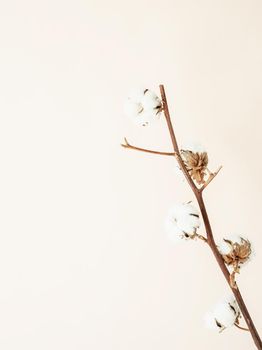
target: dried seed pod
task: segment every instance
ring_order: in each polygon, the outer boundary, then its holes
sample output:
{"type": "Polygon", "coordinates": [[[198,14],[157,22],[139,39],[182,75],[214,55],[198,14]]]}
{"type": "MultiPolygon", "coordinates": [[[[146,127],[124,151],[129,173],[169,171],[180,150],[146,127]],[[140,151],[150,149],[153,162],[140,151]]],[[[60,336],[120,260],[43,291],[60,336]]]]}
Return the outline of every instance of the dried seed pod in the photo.
{"type": "Polygon", "coordinates": [[[233,241],[228,239],[224,239],[224,241],[228,246],[228,251],[226,251],[222,249],[221,253],[224,260],[227,265],[236,266],[239,270],[239,266],[242,265],[249,260],[252,252],[251,245],[251,244],[248,240],[243,238],[244,237],[239,237],[238,241],[233,241]]]}
{"type": "Polygon", "coordinates": [[[240,269],[242,265],[243,265],[249,261],[252,254],[251,243],[247,240],[242,237],[238,236],[233,239],[223,239],[223,242],[217,246],[223,258],[226,265],[228,265],[231,270],[230,279],[230,283],[231,287],[237,289],[237,285],[235,279],[237,273],[240,273],[240,269]]]}
{"type": "Polygon", "coordinates": [[[208,162],[208,157],[207,152],[195,152],[191,150],[181,150],[181,152],[182,158],[187,169],[192,179],[194,180],[200,185],[205,183],[204,179],[206,175],[208,162]]]}

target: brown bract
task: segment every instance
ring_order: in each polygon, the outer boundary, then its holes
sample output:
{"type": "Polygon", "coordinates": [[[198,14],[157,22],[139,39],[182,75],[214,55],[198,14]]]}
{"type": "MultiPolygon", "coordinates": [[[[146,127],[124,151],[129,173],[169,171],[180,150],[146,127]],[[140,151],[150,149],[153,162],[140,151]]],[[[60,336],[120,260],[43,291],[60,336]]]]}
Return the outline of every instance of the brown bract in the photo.
{"type": "Polygon", "coordinates": [[[233,269],[230,275],[230,283],[231,287],[236,289],[237,285],[235,280],[236,274],[240,273],[240,266],[246,262],[250,257],[252,251],[251,250],[251,245],[249,241],[241,237],[240,242],[234,242],[230,240],[226,239],[223,240],[230,246],[230,252],[227,254],[222,254],[223,259],[225,263],[227,265],[232,267],[233,269]]]}
{"type": "Polygon", "coordinates": [[[204,178],[205,178],[208,162],[208,156],[206,152],[201,152],[203,153],[197,152],[195,153],[189,150],[181,150],[181,154],[185,165],[192,179],[196,181],[198,185],[204,184],[205,182],[204,178]]]}
{"type": "Polygon", "coordinates": [[[222,255],[224,260],[227,265],[236,266],[239,268],[239,264],[240,265],[244,263],[250,258],[251,252],[251,243],[243,238],[242,237],[240,243],[234,242],[230,240],[224,239],[225,242],[229,245],[231,249],[229,253],[227,254],[222,255]]]}

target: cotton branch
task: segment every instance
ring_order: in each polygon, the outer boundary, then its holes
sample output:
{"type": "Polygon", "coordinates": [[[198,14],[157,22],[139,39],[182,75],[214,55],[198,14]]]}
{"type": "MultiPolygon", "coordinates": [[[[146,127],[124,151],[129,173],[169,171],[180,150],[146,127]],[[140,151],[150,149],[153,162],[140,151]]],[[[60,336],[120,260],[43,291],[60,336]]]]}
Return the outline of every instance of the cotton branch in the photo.
{"type": "MultiPolygon", "coordinates": [[[[196,234],[196,230],[199,226],[199,216],[192,207],[187,205],[185,209],[188,215],[190,215],[194,218],[190,232],[184,231],[178,233],[183,234],[185,239],[198,238],[206,242],[210,248],[218,264],[220,269],[233,293],[238,306],[246,322],[248,329],[239,326],[237,319],[235,326],[242,330],[249,330],[251,335],[258,350],[262,350],[262,342],[254,324],[237,285],[232,283],[235,276],[230,274],[224,260],[224,256],[222,256],[216,245],[203,196],[203,190],[207,187],[220,171],[221,167],[214,173],[209,173],[209,178],[204,183],[204,167],[206,168],[208,159],[204,155],[202,160],[203,171],[198,178],[197,173],[193,173],[193,169],[188,167],[181,155],[174,130],[170,115],[166,96],[164,86],[160,85],[161,100],[153,93],[148,90],[148,89],[141,91],[142,102],[138,104],[136,102],[129,110],[129,114],[134,117],[135,121],[140,125],[147,125],[150,120],[146,111],[151,110],[150,118],[154,118],[161,111],[163,111],[169,132],[174,152],[163,152],[146,149],[130,145],[126,139],[122,146],[126,148],[149,153],[170,156],[174,156],[189,185],[193,192],[198,203],[199,207],[205,227],[206,237],[196,234]],[[196,184],[203,186],[199,188],[196,184]]],[[[247,246],[243,254],[248,254],[248,241],[244,242],[247,246]]],[[[175,223],[179,221],[179,217],[176,217],[175,223]]],[[[194,170],[198,170],[197,165],[194,170]]],[[[170,223],[174,224],[174,219],[170,223]]]]}
{"type": "Polygon", "coordinates": [[[174,152],[164,152],[151,150],[138,147],[132,145],[128,142],[126,138],[124,138],[125,143],[120,145],[125,148],[134,150],[143,152],[155,154],[159,155],[172,156],[176,156],[176,153],[174,152]]]}
{"type": "MultiPolygon", "coordinates": [[[[176,158],[180,167],[192,190],[198,203],[201,212],[205,227],[207,236],[207,242],[210,247],[217,262],[236,299],[243,316],[246,322],[252,337],[256,346],[258,350],[262,350],[262,342],[247,308],[238,287],[234,288],[231,285],[231,281],[230,274],[224,262],[223,258],[217,248],[214,238],[213,233],[207,212],[204,200],[202,195],[203,189],[198,189],[191,178],[179,153],[179,149],[173,127],[171,120],[166,97],[164,86],[160,85],[159,87],[163,105],[163,109],[171,139],[174,151],[178,154],[176,158]]],[[[214,175],[209,182],[214,178],[214,175]]]]}

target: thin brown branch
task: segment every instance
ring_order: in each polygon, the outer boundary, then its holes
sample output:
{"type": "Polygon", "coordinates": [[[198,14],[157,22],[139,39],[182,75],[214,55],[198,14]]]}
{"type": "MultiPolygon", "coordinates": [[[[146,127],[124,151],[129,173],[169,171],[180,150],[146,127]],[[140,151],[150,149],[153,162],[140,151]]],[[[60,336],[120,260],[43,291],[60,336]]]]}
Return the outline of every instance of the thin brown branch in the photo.
{"type": "Polygon", "coordinates": [[[204,235],[198,234],[196,232],[195,237],[205,242],[206,244],[207,242],[207,241],[206,237],[202,236],[204,235]]]}
{"type": "Polygon", "coordinates": [[[251,331],[247,328],[245,328],[236,323],[233,324],[239,329],[245,331],[249,331],[247,332],[251,331]]]}
{"type": "Polygon", "coordinates": [[[222,168],[222,166],[220,166],[216,172],[212,173],[211,172],[207,180],[204,184],[200,189],[201,192],[208,186],[217,175],[220,171],[222,168]]]}
{"type": "Polygon", "coordinates": [[[199,190],[195,184],[187,170],[179,151],[179,149],[171,120],[168,106],[164,87],[163,85],[159,85],[161,97],[162,98],[163,110],[168,127],[173,147],[174,151],[176,154],[176,158],[178,162],[179,166],[183,173],[187,181],[195,194],[199,192],[199,190]]]}
{"type": "Polygon", "coordinates": [[[162,99],[163,105],[163,109],[165,117],[169,131],[174,150],[177,154],[176,158],[180,167],[190,186],[195,196],[199,206],[202,216],[204,223],[207,236],[207,242],[210,247],[217,262],[236,299],[243,316],[256,346],[258,350],[262,350],[262,343],[258,333],[251,317],[240,292],[238,288],[236,289],[231,287],[230,280],[230,274],[227,268],[221,255],[218,250],[214,239],[212,230],[211,226],[202,194],[201,190],[197,188],[190,176],[180,156],[179,149],[174,131],[169,112],[165,91],[164,86],[160,84],[160,91],[162,99]]]}
{"type": "Polygon", "coordinates": [[[138,147],[132,145],[128,142],[126,138],[124,138],[125,143],[120,145],[125,148],[134,150],[148,153],[160,155],[171,156],[176,156],[176,153],[172,152],[164,152],[151,150],[138,147]]]}

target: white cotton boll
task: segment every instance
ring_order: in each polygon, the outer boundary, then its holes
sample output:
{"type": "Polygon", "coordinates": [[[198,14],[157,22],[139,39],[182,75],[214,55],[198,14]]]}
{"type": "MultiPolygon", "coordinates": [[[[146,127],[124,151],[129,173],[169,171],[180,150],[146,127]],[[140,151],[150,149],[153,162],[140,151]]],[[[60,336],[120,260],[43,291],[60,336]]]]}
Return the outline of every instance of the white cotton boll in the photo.
{"type": "Polygon", "coordinates": [[[225,328],[217,322],[213,313],[211,312],[207,312],[204,318],[205,326],[209,329],[218,332],[220,332],[225,328]]]}
{"type": "Polygon", "coordinates": [[[141,101],[143,106],[145,110],[153,110],[161,107],[161,101],[159,97],[153,92],[149,90],[147,90],[144,95],[141,101]]]}
{"type": "Polygon", "coordinates": [[[237,320],[239,318],[240,314],[239,308],[235,299],[232,295],[231,296],[226,298],[217,304],[215,306],[212,312],[210,312],[205,315],[205,323],[207,327],[208,328],[220,332],[224,330],[226,328],[233,326],[237,320]]]}
{"type": "MultiPolygon", "coordinates": [[[[223,238],[222,242],[221,240],[217,246],[219,251],[222,255],[226,255],[230,253],[231,251],[231,247],[229,243],[227,243],[223,238]]],[[[225,239],[230,241],[234,243],[241,243],[241,237],[245,239],[244,237],[236,234],[232,234],[230,235],[226,235],[228,236],[224,237],[225,239]]]]}
{"type": "Polygon", "coordinates": [[[127,100],[124,106],[124,110],[126,115],[131,118],[138,117],[138,116],[143,110],[143,108],[141,104],[140,103],[136,103],[129,100],[127,100]]]}
{"type": "Polygon", "coordinates": [[[159,120],[160,114],[158,110],[159,109],[152,109],[148,110],[144,109],[143,113],[147,116],[152,119],[152,122],[155,122],[159,120]]]}
{"type": "Polygon", "coordinates": [[[196,229],[199,228],[200,224],[200,220],[199,217],[195,217],[190,215],[185,215],[178,219],[177,223],[180,228],[184,231],[191,235],[193,235],[196,229]]]}
{"type": "Polygon", "coordinates": [[[136,125],[141,126],[146,126],[153,123],[157,121],[156,114],[153,112],[149,113],[148,111],[142,110],[144,111],[138,114],[138,115],[133,117],[133,121],[136,125]]]}
{"type": "Polygon", "coordinates": [[[175,203],[169,211],[169,215],[172,215],[176,217],[183,217],[181,216],[192,214],[199,215],[199,212],[197,208],[195,208],[192,204],[188,203],[175,203]]]}
{"type": "Polygon", "coordinates": [[[223,240],[223,241],[220,242],[218,246],[217,246],[220,253],[220,254],[225,255],[229,254],[231,251],[231,247],[228,243],[223,240]]]}
{"type": "Polygon", "coordinates": [[[231,294],[227,295],[224,299],[223,302],[230,304],[231,308],[234,308],[236,316],[237,314],[237,317],[240,313],[240,309],[236,300],[233,294],[231,294]]]}
{"type": "Polygon", "coordinates": [[[125,104],[125,109],[124,107],[125,112],[130,119],[137,125],[142,126],[146,126],[157,120],[160,115],[159,111],[161,106],[161,101],[154,92],[144,88],[140,88],[142,89],[137,89],[130,92],[129,96],[125,104]]]}
{"type": "Polygon", "coordinates": [[[200,225],[199,212],[195,207],[188,203],[182,204],[176,204],[170,209],[165,223],[165,227],[169,237],[175,239],[182,239],[187,240],[194,237],[196,230],[200,225]]]}
{"type": "Polygon", "coordinates": [[[225,327],[229,327],[233,326],[237,319],[238,315],[231,306],[231,305],[229,302],[225,301],[226,302],[221,302],[218,304],[216,306],[213,312],[215,319],[221,324],[225,327]]]}
{"type": "Polygon", "coordinates": [[[189,203],[183,203],[182,206],[183,206],[183,210],[184,214],[200,215],[199,214],[199,210],[191,204],[189,203]]]}
{"type": "Polygon", "coordinates": [[[187,204],[181,203],[176,203],[170,208],[168,212],[168,216],[174,220],[176,222],[181,218],[185,217],[183,216],[188,214],[187,204]]]}
{"type": "Polygon", "coordinates": [[[188,203],[184,203],[186,204],[183,204],[180,210],[180,212],[177,218],[178,226],[182,228],[185,231],[189,233],[193,233],[196,229],[200,227],[200,223],[199,212],[194,206],[188,203]]]}
{"type": "Polygon", "coordinates": [[[185,235],[183,231],[176,225],[170,220],[167,219],[165,222],[165,228],[168,238],[175,243],[181,243],[186,240],[190,238],[189,237],[185,237],[185,235]]]}
{"type": "Polygon", "coordinates": [[[148,90],[147,88],[141,87],[139,88],[135,88],[131,89],[131,90],[128,95],[128,99],[133,102],[137,103],[141,103],[145,94],[148,90]]]}

